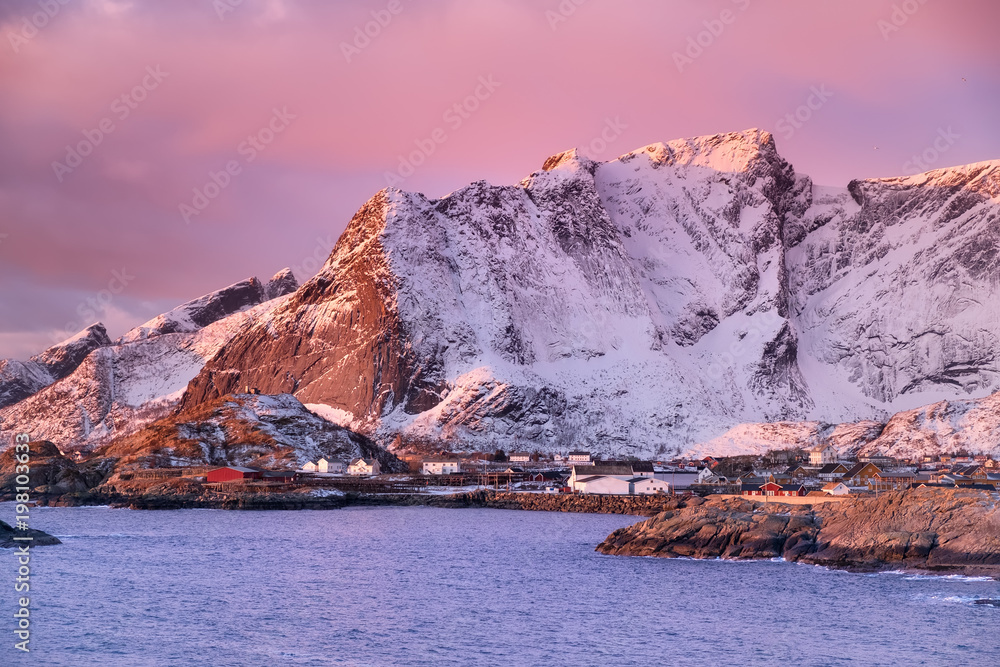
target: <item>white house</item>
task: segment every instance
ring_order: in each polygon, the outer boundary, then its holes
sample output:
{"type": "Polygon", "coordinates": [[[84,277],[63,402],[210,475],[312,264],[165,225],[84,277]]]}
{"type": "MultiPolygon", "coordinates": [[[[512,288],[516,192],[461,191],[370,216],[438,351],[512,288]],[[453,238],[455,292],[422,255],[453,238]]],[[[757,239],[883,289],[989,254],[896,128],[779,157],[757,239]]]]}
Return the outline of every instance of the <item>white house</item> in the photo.
{"type": "Polygon", "coordinates": [[[380,463],[374,459],[357,458],[352,460],[347,469],[348,474],[357,476],[366,475],[380,475],[380,463]]]}
{"type": "Polygon", "coordinates": [[[603,463],[599,465],[591,464],[576,464],[571,467],[571,474],[567,484],[574,490],[578,490],[576,484],[579,479],[596,476],[615,477],[626,480],[636,476],[630,464],[618,463],[613,464],[603,463]]]}
{"type": "Polygon", "coordinates": [[[831,463],[836,462],[838,457],[838,451],[832,446],[823,444],[814,447],[809,450],[809,464],[816,466],[822,466],[831,463]]]}
{"type": "Polygon", "coordinates": [[[597,476],[582,477],[575,482],[575,490],[580,493],[591,494],[629,495],[631,486],[630,480],[619,477],[596,475],[597,476]]]}
{"type": "Polygon", "coordinates": [[[571,451],[568,455],[568,461],[571,463],[590,463],[592,460],[590,452],[582,451],[571,451]]]}
{"type": "Polygon", "coordinates": [[[652,495],[669,493],[669,483],[650,477],[629,477],[598,475],[577,478],[574,489],[579,493],[588,494],[619,495],[652,495]]]}
{"type": "Polygon", "coordinates": [[[530,454],[527,452],[514,452],[510,454],[509,459],[510,462],[530,462],[530,454]]]}
{"type": "Polygon", "coordinates": [[[301,467],[301,470],[307,472],[316,472],[318,468],[317,464],[311,462],[307,462],[306,464],[301,467]]]}
{"type": "Polygon", "coordinates": [[[835,496],[846,495],[850,495],[850,489],[843,482],[831,482],[823,486],[822,491],[827,494],[835,496]]]}
{"type": "Polygon", "coordinates": [[[461,472],[461,466],[459,460],[449,459],[425,459],[422,463],[422,470],[423,474],[436,474],[434,475],[457,473],[461,472]]]}
{"type": "Polygon", "coordinates": [[[668,482],[650,477],[637,477],[630,480],[632,495],[668,494],[670,490],[668,482]]]}
{"type": "Polygon", "coordinates": [[[322,457],[317,464],[317,471],[323,473],[344,473],[345,465],[342,461],[332,460],[328,460],[322,457]]]}
{"type": "Polygon", "coordinates": [[[699,471],[696,478],[697,483],[702,484],[718,484],[727,481],[726,478],[716,473],[710,468],[706,466],[699,471]]]}

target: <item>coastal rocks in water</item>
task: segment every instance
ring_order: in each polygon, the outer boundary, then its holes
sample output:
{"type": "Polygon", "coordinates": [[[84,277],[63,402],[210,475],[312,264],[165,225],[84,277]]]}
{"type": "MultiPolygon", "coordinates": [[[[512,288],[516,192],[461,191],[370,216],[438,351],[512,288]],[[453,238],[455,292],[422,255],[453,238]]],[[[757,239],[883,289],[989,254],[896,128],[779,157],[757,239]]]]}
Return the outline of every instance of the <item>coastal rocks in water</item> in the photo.
{"type": "Polygon", "coordinates": [[[0,548],[13,548],[27,545],[32,547],[53,545],[62,543],[59,539],[51,535],[40,530],[33,529],[23,530],[17,530],[5,522],[0,519],[0,548]],[[30,541],[15,540],[14,537],[32,537],[30,541]]]}
{"type": "Polygon", "coordinates": [[[921,489],[889,493],[877,498],[857,498],[846,502],[796,506],[777,503],[763,505],[738,498],[712,498],[705,503],[659,514],[646,521],[614,532],[596,549],[602,553],[622,555],[738,559],[763,559],[776,558],[827,566],[869,570],[896,569],[951,570],[982,574],[1000,574],[1000,510],[993,495],[973,490],[921,489]]]}

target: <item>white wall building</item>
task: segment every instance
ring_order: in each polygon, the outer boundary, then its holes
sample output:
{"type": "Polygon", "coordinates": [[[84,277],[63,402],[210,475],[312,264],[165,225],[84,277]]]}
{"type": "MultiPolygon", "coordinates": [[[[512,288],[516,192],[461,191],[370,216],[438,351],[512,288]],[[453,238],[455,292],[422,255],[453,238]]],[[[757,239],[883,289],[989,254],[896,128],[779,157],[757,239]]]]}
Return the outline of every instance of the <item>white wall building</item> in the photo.
{"type": "Polygon", "coordinates": [[[598,476],[583,477],[577,480],[575,484],[575,488],[579,493],[590,494],[625,495],[629,495],[631,486],[629,479],[625,479],[618,477],[605,476],[597,475],[598,476]]]}
{"type": "Polygon", "coordinates": [[[322,457],[317,463],[317,471],[323,473],[343,473],[345,469],[345,465],[344,462],[335,460],[328,460],[322,457]]]}
{"type": "Polygon", "coordinates": [[[530,454],[526,452],[514,452],[510,454],[509,459],[510,462],[530,462],[530,454]]]}
{"type": "Polygon", "coordinates": [[[664,481],[650,477],[636,477],[631,482],[631,493],[634,495],[644,495],[667,494],[670,492],[670,484],[664,481]]]}
{"type": "Polygon", "coordinates": [[[300,470],[307,472],[317,472],[317,464],[312,462],[308,462],[302,466],[300,470]]]}
{"type": "Polygon", "coordinates": [[[427,459],[422,462],[422,470],[423,474],[432,474],[436,475],[457,473],[461,472],[461,466],[459,460],[447,459],[427,459]]]}
{"type": "Polygon", "coordinates": [[[376,475],[380,474],[380,465],[378,461],[373,459],[356,458],[349,465],[347,471],[349,475],[355,475],[359,476],[366,475],[376,475]]]}
{"type": "Polygon", "coordinates": [[[819,445],[809,450],[809,461],[810,465],[817,465],[821,466],[830,463],[836,462],[838,458],[838,453],[836,449],[829,445],[819,445]]]}
{"type": "Polygon", "coordinates": [[[572,463],[590,463],[592,460],[590,452],[582,451],[571,451],[568,455],[568,461],[572,463]]]}

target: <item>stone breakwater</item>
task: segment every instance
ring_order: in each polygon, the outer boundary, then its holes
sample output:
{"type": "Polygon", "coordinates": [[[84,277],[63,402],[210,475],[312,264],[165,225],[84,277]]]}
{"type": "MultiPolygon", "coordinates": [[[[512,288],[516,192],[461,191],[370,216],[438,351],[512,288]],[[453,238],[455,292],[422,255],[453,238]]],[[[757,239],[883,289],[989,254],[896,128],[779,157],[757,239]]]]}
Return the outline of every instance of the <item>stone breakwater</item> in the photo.
{"type": "Polygon", "coordinates": [[[456,508],[473,507],[535,511],[624,514],[629,515],[650,516],[679,507],[684,501],[674,496],[613,496],[499,492],[482,490],[452,495],[428,495],[424,494],[348,496],[345,502],[349,505],[415,505],[456,508]]]}
{"type": "Polygon", "coordinates": [[[918,489],[884,494],[877,498],[857,498],[844,503],[799,506],[755,503],[736,498],[687,499],[683,505],[612,533],[596,549],[601,553],[617,555],[735,559],[733,560],[782,558],[789,561],[865,571],[907,569],[1000,575],[1000,510],[995,495],[974,490],[918,489]]]}
{"type": "Polygon", "coordinates": [[[145,493],[112,493],[90,492],[39,498],[39,504],[53,506],[107,505],[132,509],[172,509],[197,508],[264,510],[335,509],[347,506],[426,506],[448,508],[489,508],[534,511],[601,513],[649,516],[680,507],[686,501],[670,496],[608,496],[498,492],[489,489],[455,494],[349,494],[317,497],[302,493],[243,493],[235,492],[223,494],[145,493]]]}

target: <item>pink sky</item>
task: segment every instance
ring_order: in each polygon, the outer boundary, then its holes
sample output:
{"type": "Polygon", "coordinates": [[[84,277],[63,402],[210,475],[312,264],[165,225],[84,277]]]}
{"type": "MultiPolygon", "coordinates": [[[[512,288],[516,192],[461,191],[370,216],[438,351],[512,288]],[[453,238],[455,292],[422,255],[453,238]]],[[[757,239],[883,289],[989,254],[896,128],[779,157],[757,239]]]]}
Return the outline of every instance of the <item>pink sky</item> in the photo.
{"type": "Polygon", "coordinates": [[[1000,22],[1000,5],[984,0],[693,1],[511,0],[321,2],[301,0],[185,0],[166,3],[117,0],[68,0],[36,33],[23,27],[41,3],[21,0],[0,7],[0,286],[0,357],[26,358],[82,322],[79,312],[122,270],[135,277],[98,315],[113,336],[183,301],[255,274],[265,278],[284,266],[298,267],[300,280],[309,279],[310,257],[324,257],[357,207],[386,184],[386,175],[440,127],[434,150],[399,187],[439,196],[477,179],[510,184],[538,169],[548,155],[576,146],[604,160],[655,141],[757,127],[774,132],[780,153],[819,183],[844,186],[851,178],[902,175],[942,132],[953,137],[931,168],[1000,158],[1000,53],[993,33],[1000,22]],[[187,224],[179,209],[232,160],[240,170],[206,207],[187,224]],[[54,172],[53,161],[66,161],[66,147],[96,136],[102,125],[113,128],[74,169],[54,172]],[[343,45],[371,20],[374,11],[387,23],[369,43],[345,56],[343,45]],[[796,128],[782,119],[810,100],[813,90],[825,91],[808,120],[796,128]],[[259,152],[242,143],[269,125],[282,130],[259,152]],[[618,128],[600,155],[592,151],[608,122],[618,128]],[[699,36],[705,47],[678,67],[677,58],[699,36]],[[448,112],[479,89],[471,113],[448,112]],[[220,18],[217,5],[235,5],[220,18]]]}

